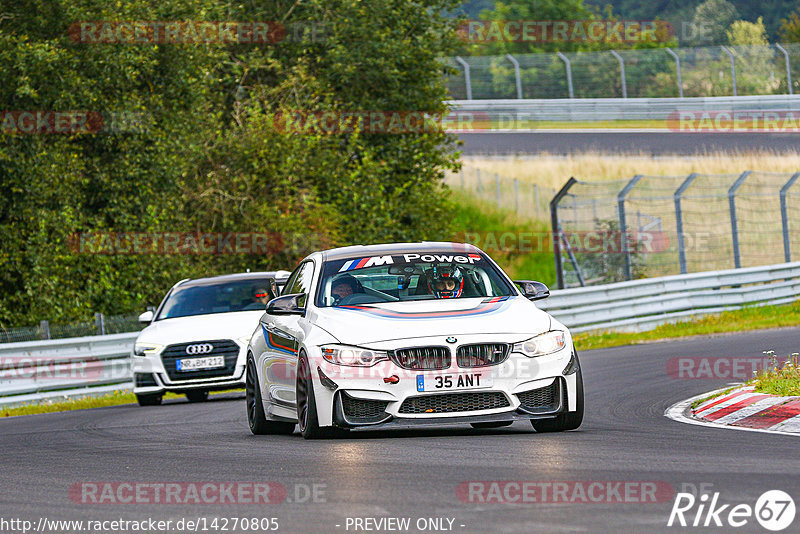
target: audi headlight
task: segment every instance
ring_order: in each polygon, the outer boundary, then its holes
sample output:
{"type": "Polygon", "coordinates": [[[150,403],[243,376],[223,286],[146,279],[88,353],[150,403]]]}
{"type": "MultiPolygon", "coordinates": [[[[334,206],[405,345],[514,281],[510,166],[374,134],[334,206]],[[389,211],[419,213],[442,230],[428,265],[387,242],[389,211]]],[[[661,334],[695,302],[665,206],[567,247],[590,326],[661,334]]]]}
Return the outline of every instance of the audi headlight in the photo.
{"type": "Polygon", "coordinates": [[[157,351],[163,347],[160,345],[149,343],[135,343],[133,352],[134,356],[142,357],[149,356],[153,354],[157,351]]]}
{"type": "Polygon", "coordinates": [[[550,331],[532,338],[523,342],[514,344],[513,351],[523,354],[528,357],[538,357],[556,352],[564,348],[566,344],[566,337],[564,331],[550,331]]]}
{"type": "Polygon", "coordinates": [[[323,358],[327,361],[338,365],[368,367],[373,365],[379,362],[388,360],[388,353],[384,351],[379,351],[341,345],[329,345],[321,348],[323,358]]]}

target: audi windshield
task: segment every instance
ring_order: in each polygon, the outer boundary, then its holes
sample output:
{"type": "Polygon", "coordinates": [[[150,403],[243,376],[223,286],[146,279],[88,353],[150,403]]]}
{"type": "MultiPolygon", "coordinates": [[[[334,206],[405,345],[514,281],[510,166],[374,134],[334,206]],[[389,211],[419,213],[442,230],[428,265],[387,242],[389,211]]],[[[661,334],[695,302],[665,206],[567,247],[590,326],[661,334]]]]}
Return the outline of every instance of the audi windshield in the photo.
{"type": "Polygon", "coordinates": [[[272,279],[264,278],[221,283],[196,285],[178,286],[168,295],[155,320],[201,315],[232,312],[264,310],[266,298],[272,279]]]}
{"type": "Polygon", "coordinates": [[[514,288],[487,257],[478,253],[456,254],[448,253],[389,255],[343,259],[326,262],[322,273],[320,290],[317,300],[317,306],[323,307],[441,299],[509,296],[517,294],[514,288]]]}

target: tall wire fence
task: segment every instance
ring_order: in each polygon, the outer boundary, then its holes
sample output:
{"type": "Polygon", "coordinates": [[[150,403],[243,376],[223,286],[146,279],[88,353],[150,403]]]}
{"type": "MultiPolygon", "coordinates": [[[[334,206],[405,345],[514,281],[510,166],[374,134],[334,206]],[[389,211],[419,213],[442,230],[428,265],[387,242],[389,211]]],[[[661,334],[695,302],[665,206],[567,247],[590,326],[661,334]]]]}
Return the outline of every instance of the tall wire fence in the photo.
{"type": "Polygon", "coordinates": [[[800,43],[785,44],[683,48],[664,48],[591,52],[548,53],[495,56],[468,56],[445,59],[446,63],[455,69],[456,74],[449,75],[446,80],[452,98],[456,100],[491,99],[639,98],[794,94],[800,93],[800,43]]]}
{"type": "Polygon", "coordinates": [[[627,180],[599,182],[588,182],[572,179],[556,194],[551,205],[551,223],[553,227],[559,288],[616,282],[640,278],[764,265],[798,260],[800,255],[800,174],[745,171],[740,174],[694,174],[687,176],[636,176],[627,180]]]}
{"type": "Polygon", "coordinates": [[[467,192],[472,196],[480,199],[483,203],[495,206],[500,209],[513,212],[525,218],[540,220],[546,220],[549,216],[549,206],[550,200],[556,193],[555,189],[505,176],[479,168],[464,165],[459,173],[450,173],[446,175],[445,182],[449,187],[467,192]]]}
{"type": "Polygon", "coordinates": [[[68,324],[52,324],[44,319],[38,326],[0,328],[0,343],[4,343],[43,340],[132,332],[138,331],[144,328],[143,324],[139,323],[138,315],[107,315],[96,313],[94,320],[77,322],[68,324]]]}

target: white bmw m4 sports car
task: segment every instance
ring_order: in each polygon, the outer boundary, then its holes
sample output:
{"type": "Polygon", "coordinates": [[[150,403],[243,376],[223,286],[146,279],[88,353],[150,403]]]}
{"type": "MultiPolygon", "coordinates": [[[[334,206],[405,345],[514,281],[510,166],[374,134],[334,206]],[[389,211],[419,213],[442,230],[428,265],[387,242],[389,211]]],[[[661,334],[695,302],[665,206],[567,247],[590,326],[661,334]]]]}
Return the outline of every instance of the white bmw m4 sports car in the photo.
{"type": "Polygon", "coordinates": [[[270,301],[248,346],[246,370],[247,417],[253,434],[292,433],[296,424],[305,438],[327,437],[341,429],[427,424],[468,423],[477,428],[505,427],[517,420],[529,420],[538,433],[577,429],[582,422],[584,398],[580,364],[568,329],[531,302],[549,296],[547,286],[535,281],[512,281],[484,252],[468,244],[429,242],[348,247],[313,253],[303,260],[289,278],[280,296],[270,301]]]}

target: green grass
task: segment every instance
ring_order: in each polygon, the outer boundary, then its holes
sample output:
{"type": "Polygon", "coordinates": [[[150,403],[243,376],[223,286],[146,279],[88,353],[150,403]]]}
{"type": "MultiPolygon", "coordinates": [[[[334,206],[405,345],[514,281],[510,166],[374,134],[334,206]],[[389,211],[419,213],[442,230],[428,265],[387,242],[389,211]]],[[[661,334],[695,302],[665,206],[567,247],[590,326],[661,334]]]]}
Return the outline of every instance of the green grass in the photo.
{"type": "MultiPolygon", "coordinates": [[[[782,366],[776,366],[771,369],[762,369],[755,378],[747,383],[755,386],[755,391],[762,393],[781,396],[800,396],[800,367],[798,367],[798,354],[794,353],[782,366]]],[[[773,352],[769,350],[768,355],[774,356],[773,352]]]]}
{"type": "Polygon", "coordinates": [[[534,236],[549,235],[550,229],[548,224],[544,222],[524,219],[490,204],[481,202],[463,191],[453,190],[454,214],[451,226],[454,233],[452,240],[460,242],[467,241],[479,247],[492,257],[513,279],[533,279],[551,286],[556,282],[554,255],[549,248],[544,251],[535,246],[534,236]]]}
{"type": "MultiPolygon", "coordinates": [[[[0,417],[7,417],[69,411],[95,408],[131,404],[137,403],[136,397],[132,392],[126,391],[115,391],[111,393],[96,397],[88,397],[62,401],[58,402],[46,402],[39,404],[33,404],[16,407],[6,408],[0,408],[0,417]]],[[[185,398],[183,394],[166,393],[163,399],[176,399],[185,398]]],[[[242,392],[242,389],[233,389],[214,393],[242,392]]]]}
{"type": "Polygon", "coordinates": [[[580,350],[614,347],[666,339],[763,329],[800,325],[800,300],[790,304],[777,306],[747,307],[740,310],[696,317],[680,323],[662,325],[652,330],[638,333],[593,332],[574,335],[576,347],[580,350]]]}

